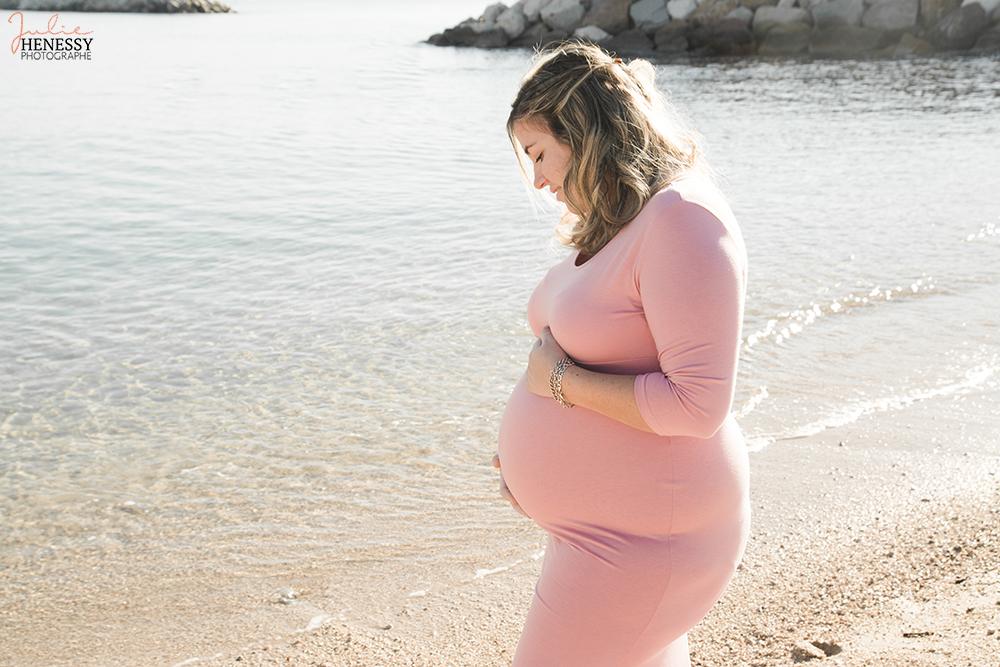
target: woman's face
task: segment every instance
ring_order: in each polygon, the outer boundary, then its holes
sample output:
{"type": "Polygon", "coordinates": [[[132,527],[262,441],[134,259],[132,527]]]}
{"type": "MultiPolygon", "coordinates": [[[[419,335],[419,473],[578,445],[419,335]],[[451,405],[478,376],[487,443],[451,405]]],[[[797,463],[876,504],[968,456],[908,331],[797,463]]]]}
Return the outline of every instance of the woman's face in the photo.
{"type": "Polygon", "coordinates": [[[566,200],[563,193],[564,178],[570,164],[571,152],[569,145],[559,141],[542,126],[518,119],[513,125],[513,134],[522,146],[533,164],[534,174],[534,187],[540,189],[547,186],[556,195],[556,199],[564,203],[575,213],[566,200]]]}

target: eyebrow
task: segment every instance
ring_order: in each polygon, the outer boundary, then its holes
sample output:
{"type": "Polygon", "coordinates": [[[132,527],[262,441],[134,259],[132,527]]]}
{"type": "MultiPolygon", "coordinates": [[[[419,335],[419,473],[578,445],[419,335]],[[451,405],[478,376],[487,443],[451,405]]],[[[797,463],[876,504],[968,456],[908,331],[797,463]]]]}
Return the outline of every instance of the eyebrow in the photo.
{"type": "Polygon", "coordinates": [[[533,143],[529,145],[524,147],[524,152],[530,157],[531,157],[528,149],[535,145],[535,143],[533,143]]]}

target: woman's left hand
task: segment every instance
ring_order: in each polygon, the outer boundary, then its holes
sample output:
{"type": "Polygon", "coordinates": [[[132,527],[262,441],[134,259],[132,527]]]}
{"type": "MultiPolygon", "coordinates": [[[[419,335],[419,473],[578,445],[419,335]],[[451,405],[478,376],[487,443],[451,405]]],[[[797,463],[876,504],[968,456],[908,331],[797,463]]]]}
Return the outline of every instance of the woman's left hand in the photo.
{"type": "Polygon", "coordinates": [[[556,341],[547,325],[541,332],[541,337],[537,339],[529,355],[529,361],[526,373],[528,388],[532,393],[554,399],[549,384],[551,373],[556,363],[567,356],[565,352],[556,341]]]}

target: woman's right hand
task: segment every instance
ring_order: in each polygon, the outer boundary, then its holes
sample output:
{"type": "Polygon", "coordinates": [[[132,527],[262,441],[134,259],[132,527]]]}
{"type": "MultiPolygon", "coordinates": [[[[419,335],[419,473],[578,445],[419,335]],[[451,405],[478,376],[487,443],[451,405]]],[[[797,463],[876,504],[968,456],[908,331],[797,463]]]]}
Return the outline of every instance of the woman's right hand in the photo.
{"type": "MultiPolygon", "coordinates": [[[[502,470],[500,476],[500,490],[501,496],[508,500],[514,508],[517,511],[526,517],[530,518],[529,516],[520,506],[509,490],[503,477],[502,470]]],[[[501,467],[499,455],[495,454],[492,460],[492,465],[499,470],[501,467]]]]}

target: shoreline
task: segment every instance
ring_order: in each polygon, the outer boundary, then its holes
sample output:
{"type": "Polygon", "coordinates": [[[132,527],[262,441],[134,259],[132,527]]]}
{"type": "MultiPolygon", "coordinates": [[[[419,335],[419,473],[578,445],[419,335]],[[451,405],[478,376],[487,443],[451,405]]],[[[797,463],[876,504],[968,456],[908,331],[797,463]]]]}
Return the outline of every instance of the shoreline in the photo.
{"type": "MultiPolygon", "coordinates": [[[[989,406],[1000,391],[984,391],[958,410],[966,397],[949,397],[920,402],[894,413],[869,415],[856,422],[751,455],[752,536],[740,568],[721,600],[689,634],[692,665],[790,665],[814,660],[843,665],[987,665],[1000,647],[1000,460],[996,446],[997,421],[979,408],[989,406]],[[950,426],[949,419],[971,424],[964,412],[984,416],[944,451],[922,425],[950,426]]],[[[475,582],[408,602],[382,626],[336,622],[282,641],[186,662],[200,666],[243,665],[510,665],[542,560],[526,546],[526,557],[475,582]]]]}
{"type": "Polygon", "coordinates": [[[925,0],[671,0],[519,0],[508,7],[505,3],[490,3],[478,17],[470,17],[427,38],[424,42],[437,46],[484,48],[542,48],[550,43],[568,39],[594,43],[620,56],[650,58],[663,55],[732,56],[792,56],[806,54],[820,58],[896,58],[964,54],[991,54],[1000,51],[1000,4],[995,0],[925,0]]]}

